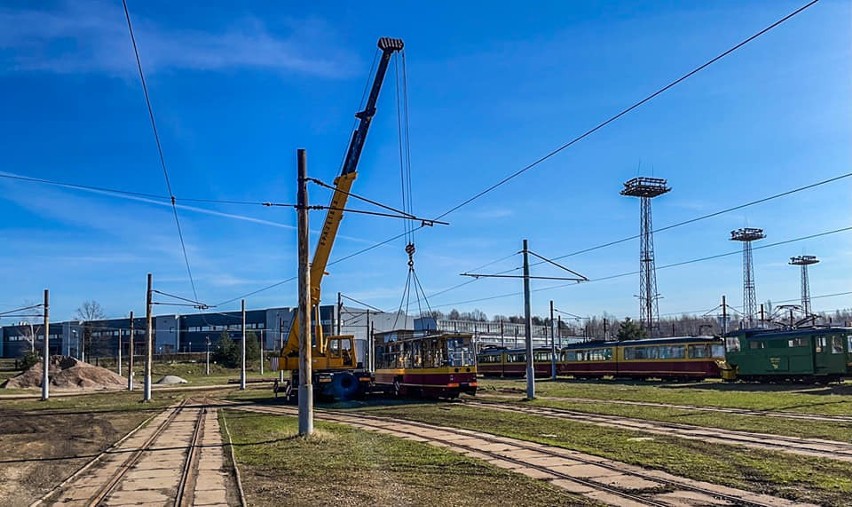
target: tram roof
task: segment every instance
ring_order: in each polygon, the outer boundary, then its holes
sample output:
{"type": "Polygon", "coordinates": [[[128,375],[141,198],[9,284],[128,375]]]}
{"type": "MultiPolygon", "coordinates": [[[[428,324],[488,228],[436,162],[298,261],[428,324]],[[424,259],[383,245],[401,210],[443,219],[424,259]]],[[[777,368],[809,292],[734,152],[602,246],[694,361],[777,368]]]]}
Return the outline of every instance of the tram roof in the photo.
{"type": "Polygon", "coordinates": [[[569,344],[562,347],[564,349],[591,349],[603,347],[622,346],[634,346],[657,345],[675,344],[696,343],[720,343],[720,338],[711,336],[687,336],[683,337],[674,337],[654,338],[620,341],[611,340],[607,341],[602,340],[569,344]]]}

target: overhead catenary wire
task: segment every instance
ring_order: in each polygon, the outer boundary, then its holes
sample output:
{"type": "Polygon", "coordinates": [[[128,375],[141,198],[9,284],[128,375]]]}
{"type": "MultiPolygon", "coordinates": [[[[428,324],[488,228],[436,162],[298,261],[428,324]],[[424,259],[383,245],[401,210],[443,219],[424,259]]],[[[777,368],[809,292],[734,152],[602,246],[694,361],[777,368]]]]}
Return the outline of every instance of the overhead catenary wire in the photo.
{"type": "Polygon", "coordinates": [[[525,166],[437,216],[436,219],[440,219],[458,210],[500,187],[558,154],[573,145],[638,108],[710,66],[780,25],[816,4],[820,0],[813,0],[730,48],[638,101],[572,139],[529,164],[525,166]]]}
{"type": "MultiPolygon", "coordinates": [[[[766,244],[753,246],[753,250],[765,249],[792,243],[845,232],[852,231],[852,226],[841,228],[766,244]]],[[[658,270],[692,264],[729,256],[742,254],[741,250],[728,252],[674,263],[656,267],[657,271],[658,270]]],[[[441,308],[510,297],[522,294],[521,292],[513,292],[464,301],[444,304],[434,305],[435,308],[441,308]]],[[[638,274],[638,271],[634,271],[596,278],[590,278],[587,283],[600,282],[638,274]]],[[[575,283],[556,285],[534,289],[530,292],[540,292],[578,285],[575,283]]]]}
{"type": "Polygon", "coordinates": [[[160,162],[169,196],[171,200],[173,213],[176,225],[183,256],[194,297],[197,301],[198,296],[183,235],[175,199],[170,180],[167,168],[160,138],[157,128],[153,108],[150,99],[149,93],[132,25],[131,18],[127,4],[127,0],[122,0],[123,7],[136,62],[141,84],[155,141],[160,162]]]}
{"type": "MultiPolygon", "coordinates": [[[[475,195],[469,199],[441,214],[435,219],[440,219],[488,193],[557,154],[572,145],[625,115],[718,61],[807,9],[819,1],[814,0],[796,10],[705,63],[658,90],[615,115],[605,120],[594,127],[509,176],[496,184],[475,195]]],[[[391,242],[406,234],[395,236],[337,260],[334,262],[340,262],[367,252],[373,249],[391,242]]],[[[261,292],[287,282],[288,280],[258,290],[253,293],[261,292]]],[[[458,286],[476,281],[472,280],[458,286]]]]}
{"type": "MultiPolygon", "coordinates": [[[[763,203],[800,192],[852,177],[852,171],[843,174],[788,190],[742,204],[737,205],[655,229],[653,233],[665,231],[690,224],[763,203]]],[[[637,234],[554,257],[554,261],[591,252],[637,239],[641,236],[637,234]]],[[[479,280],[475,278],[430,295],[433,297],[462,287],[479,280]]],[[[486,264],[479,268],[475,268],[470,271],[477,271],[483,267],[496,264],[517,254],[512,254],[486,264]]],[[[503,274],[521,269],[519,266],[499,273],[503,274]]],[[[531,263],[531,268],[545,263],[542,261],[531,263]]],[[[617,276],[624,276],[636,274],[639,272],[630,272],[632,273],[617,276]]]]}

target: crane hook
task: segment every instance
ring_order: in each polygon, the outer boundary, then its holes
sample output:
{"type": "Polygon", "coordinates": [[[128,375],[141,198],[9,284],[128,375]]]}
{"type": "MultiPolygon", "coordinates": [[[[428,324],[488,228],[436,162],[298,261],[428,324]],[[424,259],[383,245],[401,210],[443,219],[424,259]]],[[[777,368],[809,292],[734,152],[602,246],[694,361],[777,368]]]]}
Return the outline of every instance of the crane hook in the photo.
{"type": "Polygon", "coordinates": [[[413,267],[414,263],[413,258],[413,256],[416,250],[414,244],[412,243],[408,243],[405,248],[405,250],[409,257],[409,259],[408,263],[409,267],[413,267]]]}

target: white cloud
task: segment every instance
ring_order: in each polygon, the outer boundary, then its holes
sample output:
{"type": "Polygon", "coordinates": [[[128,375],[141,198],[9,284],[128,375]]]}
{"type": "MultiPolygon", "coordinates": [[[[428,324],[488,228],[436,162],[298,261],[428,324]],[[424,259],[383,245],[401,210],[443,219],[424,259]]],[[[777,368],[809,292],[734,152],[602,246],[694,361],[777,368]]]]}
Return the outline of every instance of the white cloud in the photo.
{"type": "MultiPolygon", "coordinates": [[[[349,74],[352,58],[345,50],[333,47],[333,34],[324,22],[314,19],[301,20],[283,19],[289,31],[284,35],[272,33],[262,21],[254,18],[244,18],[220,32],[166,28],[131,11],[135,33],[145,71],[150,73],[173,69],[212,71],[236,68],[253,68],[285,73],[295,73],[334,77],[349,74]]],[[[76,73],[102,73],[121,76],[132,76],[136,70],[124,14],[115,2],[69,2],[54,10],[24,9],[0,9],[0,72],[38,71],[63,74],[76,73]]]]}

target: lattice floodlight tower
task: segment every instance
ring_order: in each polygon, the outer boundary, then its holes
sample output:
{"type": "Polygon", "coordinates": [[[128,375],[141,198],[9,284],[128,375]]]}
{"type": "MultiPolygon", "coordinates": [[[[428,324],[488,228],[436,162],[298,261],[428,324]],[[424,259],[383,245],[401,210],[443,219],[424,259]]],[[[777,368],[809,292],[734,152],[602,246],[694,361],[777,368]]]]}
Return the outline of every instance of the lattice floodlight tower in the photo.
{"type": "Polygon", "coordinates": [[[742,228],[737,230],[731,231],[731,240],[743,242],[743,312],[750,328],[754,326],[754,319],[757,312],[756,292],[753,267],[752,262],[752,242],[766,237],[764,230],[757,228],[742,228]]]}
{"type": "Polygon", "coordinates": [[[658,308],[658,297],[655,270],[651,206],[651,199],[670,191],[666,179],[645,177],[638,177],[625,182],[620,195],[639,197],[641,202],[640,247],[640,325],[648,331],[648,336],[652,337],[657,326],[658,308]]]}
{"type": "Polygon", "coordinates": [[[790,261],[790,265],[801,266],[801,298],[802,310],[806,318],[811,315],[809,282],[808,275],[808,266],[819,262],[816,256],[810,255],[801,255],[803,256],[791,257],[790,261]]]}

